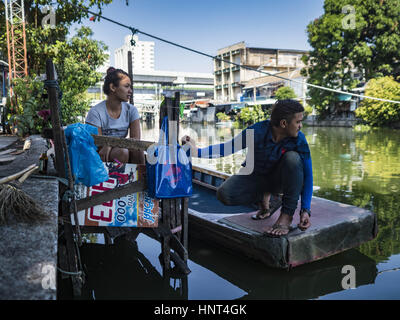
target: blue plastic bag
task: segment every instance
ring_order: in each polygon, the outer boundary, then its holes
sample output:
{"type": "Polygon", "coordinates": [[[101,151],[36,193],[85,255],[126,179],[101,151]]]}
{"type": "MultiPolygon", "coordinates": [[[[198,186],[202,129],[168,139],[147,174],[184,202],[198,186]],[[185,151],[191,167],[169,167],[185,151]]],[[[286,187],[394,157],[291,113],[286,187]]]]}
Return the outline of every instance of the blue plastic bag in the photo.
{"type": "Polygon", "coordinates": [[[181,146],[176,143],[176,141],[172,144],[168,144],[168,119],[166,116],[163,120],[160,134],[159,143],[150,147],[148,151],[146,163],[146,169],[148,193],[150,197],[157,198],[173,198],[190,197],[192,194],[192,165],[186,153],[181,146]]]}
{"type": "Polygon", "coordinates": [[[76,184],[81,183],[89,187],[108,180],[109,179],[108,172],[97,151],[97,147],[94,143],[94,140],[91,134],[98,134],[98,130],[96,127],[86,124],[76,123],[68,126],[65,130],[65,135],[68,148],[72,174],[76,184]]]}

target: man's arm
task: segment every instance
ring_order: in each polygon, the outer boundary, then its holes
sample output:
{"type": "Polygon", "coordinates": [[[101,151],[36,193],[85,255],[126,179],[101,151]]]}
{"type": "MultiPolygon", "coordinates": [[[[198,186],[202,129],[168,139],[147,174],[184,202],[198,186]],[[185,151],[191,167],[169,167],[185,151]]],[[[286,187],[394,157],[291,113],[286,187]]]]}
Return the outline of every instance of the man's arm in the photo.
{"type": "Polygon", "coordinates": [[[224,143],[212,145],[202,148],[198,148],[196,156],[200,158],[217,158],[224,157],[230,155],[247,147],[246,139],[246,135],[248,131],[247,128],[240,133],[232,139],[224,143]]]}
{"type": "Polygon", "coordinates": [[[303,188],[301,196],[301,208],[304,209],[310,210],[311,206],[311,202],[313,191],[313,182],[312,163],[311,156],[309,156],[308,159],[303,159],[303,163],[304,181],[303,188]]]}

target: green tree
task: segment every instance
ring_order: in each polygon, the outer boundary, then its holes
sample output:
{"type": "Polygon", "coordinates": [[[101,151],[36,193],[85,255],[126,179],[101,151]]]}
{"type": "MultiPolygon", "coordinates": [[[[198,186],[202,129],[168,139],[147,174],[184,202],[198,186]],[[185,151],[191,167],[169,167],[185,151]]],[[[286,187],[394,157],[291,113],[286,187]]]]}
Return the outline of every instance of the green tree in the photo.
{"type": "Polygon", "coordinates": [[[66,125],[80,120],[79,117],[83,117],[90,106],[89,100],[86,96],[87,89],[101,80],[101,74],[96,72],[96,68],[104,62],[107,56],[104,52],[107,48],[104,43],[95,40],[91,38],[92,32],[90,28],[86,27],[82,27],[73,38],[64,42],[58,41],[51,48],[55,53],[54,58],[54,62],[57,68],[59,78],[60,88],[62,92],[61,107],[63,120],[66,125]]]}
{"type": "MultiPolygon", "coordinates": [[[[361,103],[360,107],[356,109],[356,116],[360,118],[370,125],[375,126],[389,125],[400,121],[400,104],[368,99],[364,99],[361,103]]],[[[400,84],[393,79],[393,77],[384,77],[370,80],[367,85],[365,95],[383,98],[389,100],[400,101],[400,84]]]]}
{"type": "MultiPolygon", "coordinates": [[[[303,60],[309,67],[302,69],[302,75],[309,78],[309,83],[336,89],[347,90],[354,88],[359,81],[353,78],[352,71],[356,66],[361,75],[361,82],[367,82],[373,78],[389,75],[397,77],[400,73],[400,2],[396,0],[324,0],[324,14],[307,25],[308,41],[312,48],[308,56],[303,56],[303,60]]],[[[311,103],[317,110],[320,115],[324,116],[328,114],[330,105],[336,101],[337,95],[332,92],[310,87],[309,92],[311,103]]]]}
{"type": "MultiPolygon", "coordinates": [[[[92,31],[87,27],[83,27],[77,31],[75,36],[65,41],[58,41],[49,47],[53,54],[53,61],[57,70],[59,88],[61,92],[60,106],[63,125],[67,125],[72,123],[81,121],[90,107],[90,99],[87,98],[87,89],[91,86],[95,85],[101,78],[101,74],[96,72],[96,68],[105,61],[107,55],[103,53],[107,48],[102,42],[91,39],[92,31]]],[[[14,82],[14,89],[16,100],[14,97],[14,108],[10,108],[11,122],[17,130],[18,134],[23,136],[40,132],[44,125],[43,121],[40,117],[39,112],[43,110],[49,109],[48,102],[41,96],[44,92],[43,83],[37,76],[23,79],[16,79],[14,82]]]]}
{"type": "Polygon", "coordinates": [[[294,91],[291,87],[281,87],[276,91],[275,96],[277,100],[293,99],[296,98],[296,95],[294,91]]]}
{"type": "MultiPolygon", "coordinates": [[[[23,0],[26,23],[26,39],[27,53],[28,71],[31,75],[45,73],[45,67],[46,59],[51,58],[55,58],[55,53],[52,47],[57,41],[65,42],[68,35],[71,25],[75,23],[79,23],[85,18],[89,17],[87,10],[95,8],[97,12],[101,13],[104,6],[111,3],[113,0],[91,0],[87,1],[79,0],[59,0],[55,1],[51,0],[23,0]],[[42,9],[50,5],[54,8],[56,21],[54,28],[42,27],[42,21],[49,12],[42,13],[42,9]]],[[[6,58],[7,55],[7,43],[5,17],[4,1],[0,1],[0,50],[6,58]]]]}
{"type": "MultiPolygon", "coordinates": [[[[101,13],[102,7],[112,2],[112,0],[97,0],[83,1],[79,0],[65,1],[59,0],[55,2],[48,0],[25,0],[26,34],[28,71],[30,79],[34,79],[39,75],[45,73],[45,63],[48,58],[52,59],[56,67],[59,85],[62,92],[61,106],[63,124],[68,124],[79,121],[79,116],[83,116],[89,107],[89,101],[86,97],[86,90],[100,80],[101,76],[95,69],[106,61],[107,55],[103,52],[108,49],[102,42],[92,39],[93,34],[90,28],[83,27],[77,31],[75,36],[69,38],[69,30],[72,24],[80,21],[88,16],[86,9],[96,8],[97,12],[101,13]],[[52,4],[56,14],[55,28],[42,27],[42,20],[49,12],[42,13],[41,9],[50,4],[52,4]]],[[[18,101],[18,105],[15,110],[11,110],[13,122],[21,135],[32,133],[40,130],[36,119],[29,122],[29,118],[42,108],[47,108],[37,99],[27,104],[25,100],[18,101]],[[31,111],[25,110],[26,106],[31,111]],[[22,122],[19,126],[17,122],[22,122]]],[[[0,23],[0,52],[7,57],[7,48],[5,23],[0,23]]],[[[4,12],[4,3],[0,2],[0,21],[5,21],[4,12]]],[[[21,84],[18,88],[18,96],[24,96],[21,84]]]]}

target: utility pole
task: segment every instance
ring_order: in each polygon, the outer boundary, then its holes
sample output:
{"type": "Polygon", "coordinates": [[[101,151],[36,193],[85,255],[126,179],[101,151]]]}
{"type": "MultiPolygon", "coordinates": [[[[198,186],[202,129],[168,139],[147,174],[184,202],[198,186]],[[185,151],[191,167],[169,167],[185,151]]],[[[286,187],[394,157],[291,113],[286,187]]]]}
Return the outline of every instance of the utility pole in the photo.
{"type": "Polygon", "coordinates": [[[129,103],[132,104],[134,104],[133,93],[133,68],[132,57],[132,53],[129,49],[128,54],[128,72],[131,82],[132,92],[129,103]]]}
{"type": "MultiPolygon", "coordinates": [[[[18,78],[23,78],[28,75],[27,64],[26,39],[25,23],[24,2],[23,0],[5,0],[5,9],[8,53],[9,75],[9,83],[11,84],[12,80],[18,78]]],[[[12,89],[10,84],[10,95],[12,95],[12,89]]]]}

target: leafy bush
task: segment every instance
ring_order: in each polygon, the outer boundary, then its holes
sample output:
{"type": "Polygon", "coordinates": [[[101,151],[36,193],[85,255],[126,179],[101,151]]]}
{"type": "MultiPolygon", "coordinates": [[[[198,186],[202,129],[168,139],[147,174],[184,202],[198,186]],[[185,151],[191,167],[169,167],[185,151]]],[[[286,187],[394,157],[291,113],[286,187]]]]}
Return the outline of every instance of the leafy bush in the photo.
{"type": "Polygon", "coordinates": [[[249,125],[265,120],[270,117],[270,112],[269,110],[265,112],[262,109],[261,105],[256,105],[252,106],[249,106],[242,109],[241,110],[237,117],[237,120],[240,124],[245,125],[249,125]]]}
{"type": "Polygon", "coordinates": [[[85,115],[90,108],[90,99],[86,97],[86,93],[76,93],[72,91],[67,91],[62,93],[63,95],[60,104],[61,110],[61,114],[63,125],[66,125],[78,122],[84,122],[85,115]]]}
{"type": "MultiPolygon", "coordinates": [[[[366,123],[373,126],[379,126],[388,125],[400,121],[400,104],[369,99],[363,99],[359,108],[356,109],[355,114],[366,123]]],[[[365,93],[366,96],[377,97],[396,101],[400,101],[400,84],[393,79],[393,77],[388,76],[370,80],[367,85],[365,93]]]]}
{"type": "Polygon", "coordinates": [[[33,79],[29,77],[21,78],[15,79],[13,83],[14,95],[8,107],[9,111],[8,119],[12,126],[16,129],[16,133],[21,136],[39,133],[41,132],[43,127],[48,121],[45,117],[41,117],[39,113],[47,108],[43,96],[44,90],[42,81],[33,79]]]}
{"type": "Polygon", "coordinates": [[[216,116],[218,119],[219,120],[223,122],[225,121],[229,121],[230,120],[230,116],[229,116],[223,112],[220,112],[216,114],[216,116]]]}
{"type": "Polygon", "coordinates": [[[304,117],[306,117],[312,113],[313,109],[311,106],[307,105],[305,106],[304,107],[304,117]]]}
{"type": "Polygon", "coordinates": [[[293,89],[289,87],[282,87],[278,89],[275,94],[275,98],[278,100],[292,99],[296,98],[296,95],[293,89]]]}

